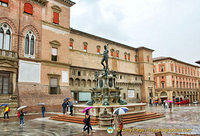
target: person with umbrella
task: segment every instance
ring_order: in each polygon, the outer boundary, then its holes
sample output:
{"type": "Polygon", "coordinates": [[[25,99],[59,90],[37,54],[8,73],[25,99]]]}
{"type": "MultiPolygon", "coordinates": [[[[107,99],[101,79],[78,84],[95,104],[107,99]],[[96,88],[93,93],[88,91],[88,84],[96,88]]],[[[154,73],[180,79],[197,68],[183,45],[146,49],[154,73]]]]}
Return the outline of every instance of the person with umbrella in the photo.
{"type": "Polygon", "coordinates": [[[24,117],[25,111],[24,113],[24,108],[28,107],[26,106],[22,106],[17,109],[19,112],[18,111],[18,116],[20,120],[20,127],[23,126],[24,126],[24,117]]]}
{"type": "Polygon", "coordinates": [[[85,111],[85,117],[84,122],[85,124],[83,128],[83,133],[84,131],[85,133],[86,129],[89,135],[89,130],[90,128],[92,132],[93,131],[90,121],[91,116],[90,115],[89,110],[94,107],[91,106],[86,108],[81,112],[84,113],[85,111]]]}
{"type": "Polygon", "coordinates": [[[172,111],[172,105],[173,101],[168,100],[169,104],[170,112],[172,111]]]}
{"type": "Polygon", "coordinates": [[[9,110],[8,104],[3,104],[0,106],[5,106],[4,109],[4,121],[6,118],[6,114],[7,116],[7,120],[9,120],[9,114],[10,108],[9,110]]]}
{"type": "Polygon", "coordinates": [[[44,105],[42,105],[41,109],[42,111],[42,115],[44,119],[44,116],[46,109],[44,105]]]}
{"type": "Polygon", "coordinates": [[[118,116],[118,119],[116,118],[119,125],[119,127],[115,127],[115,128],[119,128],[117,130],[117,136],[119,135],[122,136],[123,125],[123,121],[121,115],[126,113],[128,110],[129,109],[125,107],[121,107],[116,109],[113,111],[114,116],[115,115],[118,116]]]}
{"type": "Polygon", "coordinates": [[[24,109],[20,109],[22,110],[19,112],[20,125],[21,126],[19,127],[24,126],[24,109]]]}

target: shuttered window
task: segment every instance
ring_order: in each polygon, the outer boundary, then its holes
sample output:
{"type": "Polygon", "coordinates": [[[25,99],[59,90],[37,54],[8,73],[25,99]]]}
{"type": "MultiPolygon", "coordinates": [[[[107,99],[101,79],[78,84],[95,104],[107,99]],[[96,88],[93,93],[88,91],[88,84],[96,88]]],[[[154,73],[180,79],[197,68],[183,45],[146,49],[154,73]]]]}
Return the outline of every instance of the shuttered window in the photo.
{"type": "Polygon", "coordinates": [[[50,94],[57,94],[58,92],[58,79],[56,78],[50,78],[50,94]]]}
{"type": "Polygon", "coordinates": [[[58,24],[59,24],[59,13],[53,12],[53,23],[58,24]]]}
{"type": "Polygon", "coordinates": [[[25,3],[24,6],[24,12],[32,15],[33,13],[33,8],[31,4],[27,3],[25,3]]]}
{"type": "Polygon", "coordinates": [[[7,3],[8,5],[8,0],[0,0],[0,2],[7,3]]]}

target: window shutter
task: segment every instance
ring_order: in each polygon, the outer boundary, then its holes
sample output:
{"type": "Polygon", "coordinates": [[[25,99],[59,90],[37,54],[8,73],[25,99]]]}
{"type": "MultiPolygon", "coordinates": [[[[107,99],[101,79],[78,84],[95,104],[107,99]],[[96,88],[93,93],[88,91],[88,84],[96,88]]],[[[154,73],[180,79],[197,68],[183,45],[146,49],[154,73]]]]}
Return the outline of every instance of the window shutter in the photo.
{"type": "Polygon", "coordinates": [[[58,81],[56,78],[51,78],[50,81],[50,86],[53,87],[57,87],[58,81]]]}
{"type": "Polygon", "coordinates": [[[8,4],[8,0],[0,0],[0,1],[8,4]]]}
{"type": "Polygon", "coordinates": [[[127,59],[127,56],[125,54],[125,59],[127,59]]]}
{"type": "Polygon", "coordinates": [[[27,3],[25,3],[24,6],[24,12],[32,15],[33,11],[33,8],[31,4],[27,3]]]}
{"type": "Polygon", "coordinates": [[[57,56],[57,48],[52,48],[52,54],[53,56],[57,56]]]}
{"type": "Polygon", "coordinates": [[[87,50],[87,45],[84,45],[84,50],[87,50]]]}
{"type": "Polygon", "coordinates": [[[111,51],[111,56],[113,56],[113,51],[111,51]]]}
{"type": "Polygon", "coordinates": [[[130,60],[130,55],[128,55],[128,60],[130,60]]]}
{"type": "Polygon", "coordinates": [[[73,43],[74,42],[70,42],[69,46],[72,47],[73,43]]]}
{"type": "Polygon", "coordinates": [[[116,56],[119,57],[119,53],[117,52],[116,56]]]}
{"type": "Polygon", "coordinates": [[[59,13],[53,12],[53,23],[58,24],[59,24],[59,13]]]}
{"type": "Polygon", "coordinates": [[[97,48],[97,52],[99,53],[100,52],[100,48],[97,48]]]}

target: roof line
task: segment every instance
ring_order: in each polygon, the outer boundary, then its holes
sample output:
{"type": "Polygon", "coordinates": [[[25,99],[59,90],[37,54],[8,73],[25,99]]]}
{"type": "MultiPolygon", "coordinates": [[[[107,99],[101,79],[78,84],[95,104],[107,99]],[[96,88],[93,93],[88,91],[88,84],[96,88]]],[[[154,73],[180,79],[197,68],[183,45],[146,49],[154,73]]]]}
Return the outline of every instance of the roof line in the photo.
{"type": "Polygon", "coordinates": [[[157,61],[170,59],[178,62],[186,64],[192,66],[200,68],[200,67],[186,62],[181,61],[177,59],[170,57],[155,57],[157,58],[153,58],[153,62],[157,61]]]}
{"type": "Polygon", "coordinates": [[[113,41],[102,37],[87,33],[76,29],[70,28],[70,32],[72,33],[85,35],[95,39],[104,40],[104,41],[112,44],[116,44],[122,46],[124,46],[128,48],[133,49],[137,51],[139,49],[144,49],[152,51],[154,51],[154,50],[144,47],[137,47],[139,48],[132,47],[128,45],[113,41]]]}

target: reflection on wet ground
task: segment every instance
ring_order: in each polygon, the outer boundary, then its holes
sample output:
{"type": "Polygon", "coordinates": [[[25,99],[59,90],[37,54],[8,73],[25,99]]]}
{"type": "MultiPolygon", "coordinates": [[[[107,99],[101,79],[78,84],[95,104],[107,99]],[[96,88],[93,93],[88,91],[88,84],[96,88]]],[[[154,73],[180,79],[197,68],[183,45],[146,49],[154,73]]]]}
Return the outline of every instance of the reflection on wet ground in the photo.
{"type": "MultiPolygon", "coordinates": [[[[162,118],[156,119],[140,122],[124,125],[125,128],[123,134],[125,136],[133,136],[131,135],[140,136],[155,136],[155,132],[160,131],[162,131],[163,136],[167,136],[183,134],[199,134],[200,136],[200,106],[192,105],[187,105],[185,106],[177,106],[173,107],[173,111],[170,113],[169,109],[163,109],[165,108],[161,106],[155,107],[147,107],[147,111],[152,112],[157,112],[164,113],[166,117],[162,118]]],[[[10,122],[8,121],[0,122],[0,135],[7,136],[72,136],[70,135],[76,136],[80,136],[81,134],[82,129],[83,125],[82,124],[78,124],[62,122],[50,120],[47,118],[36,118],[38,119],[29,120],[25,120],[25,126],[21,127],[20,128],[19,121],[10,122]]],[[[96,136],[111,136],[111,134],[109,134],[105,131],[97,131],[91,135],[96,136]]]]}

